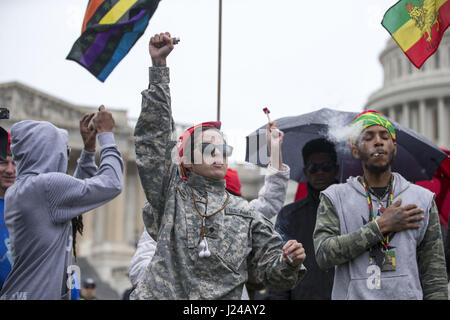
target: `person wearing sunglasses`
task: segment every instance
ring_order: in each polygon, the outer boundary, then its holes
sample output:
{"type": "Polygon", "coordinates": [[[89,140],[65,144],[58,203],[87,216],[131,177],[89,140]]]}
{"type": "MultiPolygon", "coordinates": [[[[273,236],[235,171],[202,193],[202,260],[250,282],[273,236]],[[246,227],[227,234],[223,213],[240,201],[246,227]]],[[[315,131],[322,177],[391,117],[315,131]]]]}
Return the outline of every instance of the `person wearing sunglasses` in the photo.
{"type": "Polygon", "coordinates": [[[287,291],[279,291],[269,290],[268,295],[261,297],[272,300],[327,300],[331,299],[331,294],[334,274],[333,270],[321,270],[317,264],[314,253],[313,238],[313,233],[316,222],[317,209],[319,205],[319,193],[327,188],[332,184],[337,183],[336,176],[339,170],[337,163],[337,156],[334,144],[323,138],[308,141],[303,147],[302,152],[304,167],[303,171],[307,181],[307,196],[283,207],[277,217],[275,228],[285,240],[294,239],[303,244],[307,254],[304,264],[308,271],[302,280],[294,289],[287,291]]]}
{"type": "MultiPolygon", "coordinates": [[[[258,193],[258,197],[249,202],[249,206],[262,213],[266,218],[270,219],[277,215],[284,203],[286,195],[290,173],[290,169],[287,165],[282,163],[282,155],[278,153],[279,159],[275,158],[274,152],[270,152],[271,161],[264,179],[264,184],[258,193]],[[277,160],[281,165],[276,166],[277,160]]],[[[129,267],[129,278],[133,288],[137,285],[138,281],[142,279],[145,274],[145,269],[153,257],[157,244],[145,229],[138,242],[135,254],[134,254],[129,267]]],[[[241,184],[237,170],[228,169],[224,179],[226,183],[225,189],[231,194],[240,197],[242,197],[241,184]]],[[[270,122],[268,132],[267,141],[271,141],[271,135],[285,135],[280,131],[278,131],[276,122],[270,122]]],[[[255,294],[252,291],[248,292],[245,287],[241,298],[247,300],[255,294]]],[[[144,205],[143,212],[144,215],[149,214],[150,207],[148,202],[144,205]]],[[[207,142],[201,152],[205,154],[212,154],[207,148],[207,142]]],[[[228,147],[228,151],[224,150],[227,156],[231,156],[232,147],[228,147]]],[[[280,139],[280,148],[282,143],[282,139],[280,139]]],[[[274,145],[275,149],[279,146],[274,145]]]]}
{"type": "MultiPolygon", "coordinates": [[[[244,285],[249,284],[255,287],[267,286],[279,289],[291,289],[305,273],[302,263],[305,258],[304,248],[297,241],[291,240],[283,246],[282,238],[274,231],[273,224],[258,211],[250,207],[247,201],[226,191],[224,178],[228,167],[228,157],[231,151],[221,131],[221,122],[205,122],[190,128],[177,140],[173,135],[174,130],[169,85],[169,70],[166,65],[166,58],[174,47],[169,33],[163,33],[150,38],[149,50],[152,61],[149,88],[142,92],[142,109],[135,128],[136,164],[149,207],[142,217],[148,234],[157,242],[155,253],[146,268],[144,275],[130,295],[130,299],[183,299],[188,300],[219,299],[241,299],[244,285]]],[[[281,134],[276,135],[274,130],[275,139],[281,139],[281,134]]]]}

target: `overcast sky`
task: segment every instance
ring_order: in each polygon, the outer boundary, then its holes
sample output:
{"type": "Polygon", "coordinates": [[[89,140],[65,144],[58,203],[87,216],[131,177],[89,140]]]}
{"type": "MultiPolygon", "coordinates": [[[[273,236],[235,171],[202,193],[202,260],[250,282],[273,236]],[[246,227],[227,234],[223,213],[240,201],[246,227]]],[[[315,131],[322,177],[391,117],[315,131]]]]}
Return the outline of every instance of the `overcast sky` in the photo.
{"type": "MultiPolygon", "coordinates": [[[[390,35],[380,24],[385,12],[396,0],[334,0],[312,1],[286,0],[223,0],[222,81],[221,118],[224,130],[237,151],[234,160],[242,160],[245,143],[244,137],[268,121],[261,109],[269,107],[273,119],[310,112],[325,107],[349,111],[361,111],[369,95],[382,86],[382,69],[378,58],[390,35]]],[[[147,87],[149,66],[148,41],[152,34],[168,31],[182,39],[170,56],[168,62],[171,73],[172,108],[175,121],[183,123],[194,123],[216,120],[217,93],[218,15],[218,0],[162,0],[145,33],[103,84],[81,66],[65,59],[81,31],[81,27],[88,0],[0,0],[0,82],[18,81],[74,104],[92,106],[103,104],[107,107],[126,109],[130,118],[138,118],[141,102],[140,92],[147,87]]]]}

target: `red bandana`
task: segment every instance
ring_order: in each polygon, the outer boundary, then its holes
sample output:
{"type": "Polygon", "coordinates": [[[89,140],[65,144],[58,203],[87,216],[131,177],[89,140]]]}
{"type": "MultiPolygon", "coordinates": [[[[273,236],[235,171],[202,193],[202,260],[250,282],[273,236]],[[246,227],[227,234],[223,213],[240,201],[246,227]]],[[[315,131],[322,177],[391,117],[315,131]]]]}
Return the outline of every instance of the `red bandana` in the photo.
{"type": "Polygon", "coordinates": [[[208,127],[215,128],[219,130],[221,129],[221,122],[219,121],[213,121],[211,122],[204,122],[191,127],[186,130],[179,138],[179,140],[177,146],[179,158],[179,163],[181,167],[183,174],[183,178],[184,180],[186,176],[185,172],[185,169],[181,161],[183,154],[184,148],[189,138],[194,132],[197,129],[203,127],[208,127]]]}

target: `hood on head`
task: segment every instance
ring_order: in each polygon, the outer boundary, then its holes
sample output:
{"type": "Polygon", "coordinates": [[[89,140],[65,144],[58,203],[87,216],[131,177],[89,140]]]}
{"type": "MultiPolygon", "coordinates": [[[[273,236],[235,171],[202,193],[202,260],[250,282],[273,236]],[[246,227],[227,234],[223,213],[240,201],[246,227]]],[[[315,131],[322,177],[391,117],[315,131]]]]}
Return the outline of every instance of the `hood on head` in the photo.
{"type": "Polygon", "coordinates": [[[58,128],[49,122],[41,121],[26,120],[14,124],[11,129],[11,151],[16,165],[17,177],[24,174],[38,174],[52,172],[59,172],[66,173],[68,157],[67,155],[68,133],[66,130],[58,128]]]}

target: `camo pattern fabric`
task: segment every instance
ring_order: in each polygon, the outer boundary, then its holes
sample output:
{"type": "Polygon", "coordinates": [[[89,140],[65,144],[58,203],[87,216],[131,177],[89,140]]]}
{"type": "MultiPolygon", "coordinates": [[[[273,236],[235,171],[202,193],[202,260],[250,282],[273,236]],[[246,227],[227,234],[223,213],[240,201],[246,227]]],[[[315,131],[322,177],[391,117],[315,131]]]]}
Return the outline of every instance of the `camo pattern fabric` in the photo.
{"type": "Polygon", "coordinates": [[[322,193],[320,195],[320,201],[317,213],[317,219],[313,237],[317,263],[324,270],[349,261],[359,256],[373,246],[384,240],[383,236],[378,227],[375,221],[370,222],[357,231],[347,234],[341,235],[340,228],[340,223],[338,215],[331,201],[322,193]]]}
{"type": "Polygon", "coordinates": [[[176,160],[175,141],[173,133],[174,125],[171,113],[169,83],[169,69],[151,67],[150,72],[150,82],[149,89],[142,92],[143,99],[142,110],[135,129],[136,161],[141,181],[148,203],[143,213],[144,224],[150,235],[157,241],[156,252],[146,269],[145,275],[131,294],[131,299],[241,299],[243,286],[247,281],[254,286],[264,286],[286,290],[294,287],[305,271],[303,266],[293,267],[281,260],[282,239],[274,230],[272,223],[257,211],[253,210],[244,199],[230,195],[228,205],[222,211],[206,220],[206,237],[211,256],[199,258],[202,220],[195,208],[193,198],[194,193],[200,212],[210,214],[221,208],[226,200],[225,180],[213,180],[192,173],[188,175],[187,181],[183,180],[176,160]]]}
{"type": "Polygon", "coordinates": [[[437,205],[434,200],[430,212],[430,218],[429,225],[423,240],[417,249],[419,275],[421,280],[424,298],[425,300],[448,299],[448,288],[447,286],[448,280],[446,276],[446,263],[440,225],[437,205]]]}

